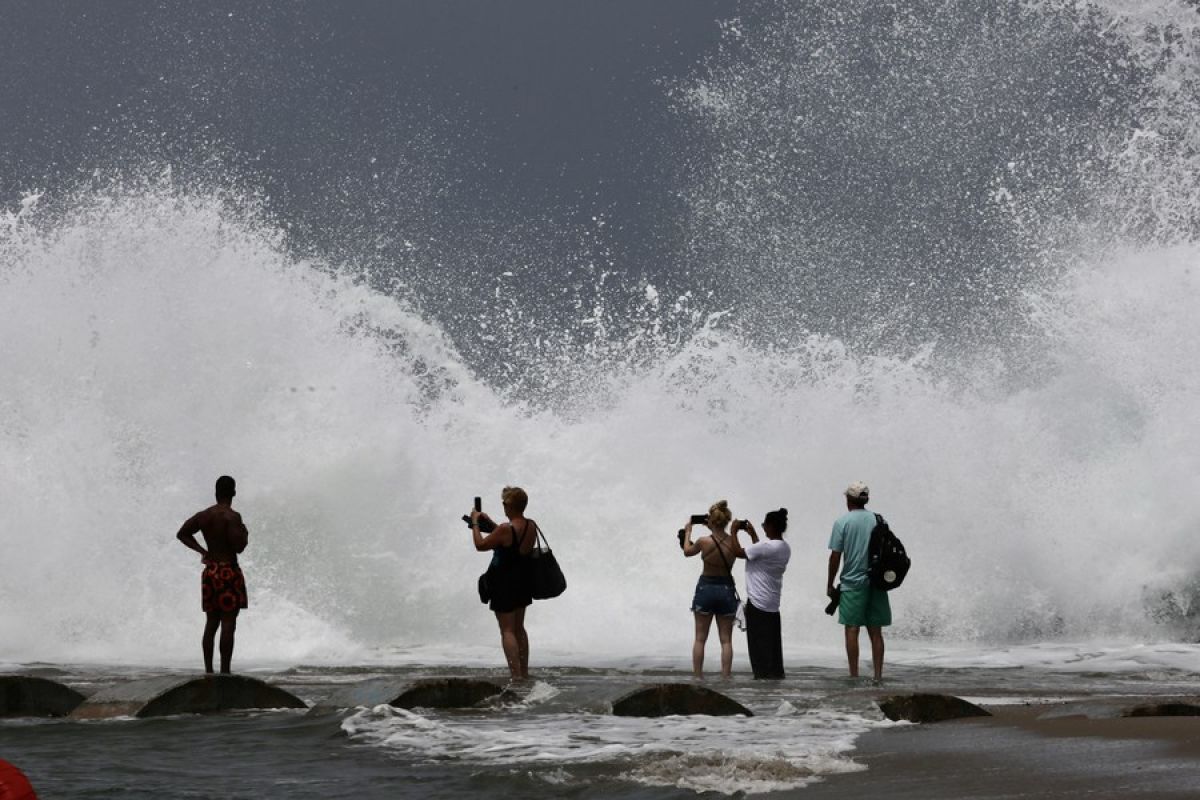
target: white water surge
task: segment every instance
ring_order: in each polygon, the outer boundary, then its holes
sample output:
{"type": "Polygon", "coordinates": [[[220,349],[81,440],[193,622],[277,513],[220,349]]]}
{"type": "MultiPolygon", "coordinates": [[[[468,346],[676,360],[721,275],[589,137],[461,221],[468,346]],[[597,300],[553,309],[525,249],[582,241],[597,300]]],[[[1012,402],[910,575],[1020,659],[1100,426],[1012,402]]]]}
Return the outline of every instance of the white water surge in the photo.
{"type": "Polygon", "coordinates": [[[601,771],[619,780],[661,787],[675,787],[697,791],[756,794],[798,788],[825,777],[865,769],[849,758],[855,736],[870,728],[890,725],[885,721],[867,720],[856,714],[826,709],[801,712],[784,700],[773,713],[750,717],[674,716],[646,719],[587,713],[483,715],[459,719],[429,716],[384,705],[358,711],[342,722],[342,728],[353,742],[385,748],[395,754],[425,761],[438,760],[508,768],[537,776],[542,781],[566,788],[593,784],[601,771]]]}
{"type": "Polygon", "coordinates": [[[916,567],[896,602],[898,632],[956,640],[1177,634],[1152,626],[1166,596],[1185,612],[1200,568],[1199,516],[1189,503],[1200,474],[1192,405],[1200,390],[1200,275],[1193,246],[1124,253],[1064,281],[1055,294],[1032,299],[1053,365],[1034,384],[1013,388],[994,378],[1003,365],[983,362],[942,379],[921,355],[908,360],[855,356],[835,341],[814,337],[788,350],[751,349],[714,325],[649,368],[595,375],[610,402],[573,418],[502,404],[459,363],[439,332],[402,303],[326,271],[280,257],[266,231],[222,217],[214,201],[151,194],[119,198],[47,227],[13,219],[4,232],[0,309],[5,496],[0,527],[9,561],[0,624],[9,655],[27,659],[173,659],[191,656],[198,625],[197,563],[172,537],[182,519],[207,503],[215,475],[233,473],[253,540],[244,560],[253,596],[241,638],[248,658],[353,660],[356,645],[459,645],[489,639],[494,622],[473,596],[473,577],[484,568],[458,518],[478,491],[494,512],[504,482],[524,484],[571,581],[567,595],[530,612],[535,638],[543,645],[588,656],[684,651],[690,632],[687,608],[696,565],[681,558],[673,534],[686,515],[723,496],[740,516],[788,506],[795,554],[786,589],[787,637],[800,642],[820,623],[825,544],[843,484],[861,476],[910,548],[916,567]]]}

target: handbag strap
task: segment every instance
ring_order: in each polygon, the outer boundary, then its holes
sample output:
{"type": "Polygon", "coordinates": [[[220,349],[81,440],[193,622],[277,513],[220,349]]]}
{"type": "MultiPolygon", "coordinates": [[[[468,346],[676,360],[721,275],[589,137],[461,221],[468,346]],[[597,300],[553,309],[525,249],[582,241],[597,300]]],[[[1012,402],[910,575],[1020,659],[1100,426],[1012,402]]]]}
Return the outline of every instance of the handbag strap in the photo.
{"type": "Polygon", "coordinates": [[[546,552],[550,552],[550,548],[547,540],[539,525],[535,522],[533,522],[535,533],[535,549],[541,549],[546,552]],[[544,547],[539,548],[537,542],[539,538],[544,547]]]}

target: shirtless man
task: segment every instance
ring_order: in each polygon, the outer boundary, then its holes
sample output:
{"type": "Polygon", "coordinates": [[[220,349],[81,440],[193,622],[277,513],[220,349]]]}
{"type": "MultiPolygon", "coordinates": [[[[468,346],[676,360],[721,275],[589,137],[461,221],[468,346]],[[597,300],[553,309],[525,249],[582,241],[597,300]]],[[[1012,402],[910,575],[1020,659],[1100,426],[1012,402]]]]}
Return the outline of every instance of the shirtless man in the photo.
{"type": "Polygon", "coordinates": [[[220,628],[221,674],[230,674],[238,610],[249,607],[243,574],[238,565],[237,554],[243,552],[248,542],[248,532],[239,513],[232,509],[232,501],[236,493],[234,478],[227,476],[217,478],[215,489],[216,504],[196,514],[184,522],[176,537],[187,547],[199,553],[204,567],[201,580],[202,608],[207,616],[202,642],[202,647],[206,673],[213,673],[213,649],[216,632],[220,628]],[[207,548],[199,545],[194,537],[202,532],[207,548]]]}

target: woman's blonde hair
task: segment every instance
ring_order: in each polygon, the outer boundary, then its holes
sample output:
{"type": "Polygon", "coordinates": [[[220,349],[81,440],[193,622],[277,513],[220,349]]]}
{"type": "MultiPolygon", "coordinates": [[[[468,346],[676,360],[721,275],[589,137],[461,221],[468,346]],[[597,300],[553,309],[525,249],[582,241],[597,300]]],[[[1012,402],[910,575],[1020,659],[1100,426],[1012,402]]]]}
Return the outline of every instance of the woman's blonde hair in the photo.
{"type": "Polygon", "coordinates": [[[507,486],[502,489],[502,503],[506,506],[511,507],[516,513],[523,513],[528,503],[528,495],[524,490],[518,487],[507,486]]]}
{"type": "Polygon", "coordinates": [[[723,529],[733,517],[726,500],[720,500],[710,506],[709,511],[709,523],[723,529]]]}

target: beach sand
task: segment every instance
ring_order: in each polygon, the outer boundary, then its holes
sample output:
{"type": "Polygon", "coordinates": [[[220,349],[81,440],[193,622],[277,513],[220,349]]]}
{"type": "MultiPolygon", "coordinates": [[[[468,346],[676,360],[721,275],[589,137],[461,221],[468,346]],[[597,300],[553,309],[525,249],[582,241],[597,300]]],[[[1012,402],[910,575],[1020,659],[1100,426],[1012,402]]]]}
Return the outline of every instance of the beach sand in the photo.
{"type": "Polygon", "coordinates": [[[1047,704],[985,707],[995,716],[877,730],[860,737],[855,760],[869,766],[867,771],[831,777],[802,791],[805,798],[985,798],[989,800],[1050,797],[1127,798],[1200,798],[1200,717],[1114,717],[1117,706],[1137,705],[1137,700],[1126,697],[1109,703],[1090,701],[1087,709],[1047,704]]]}

